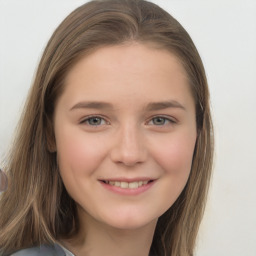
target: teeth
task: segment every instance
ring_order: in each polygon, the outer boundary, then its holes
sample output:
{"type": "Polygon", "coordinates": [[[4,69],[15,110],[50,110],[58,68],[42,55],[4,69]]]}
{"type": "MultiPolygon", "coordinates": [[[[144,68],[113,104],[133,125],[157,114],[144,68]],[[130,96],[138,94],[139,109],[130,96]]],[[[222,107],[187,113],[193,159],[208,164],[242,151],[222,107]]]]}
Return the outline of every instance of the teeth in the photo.
{"type": "Polygon", "coordinates": [[[134,189],[134,188],[138,188],[139,185],[138,182],[133,182],[129,183],[129,188],[134,189]]]}
{"type": "Polygon", "coordinates": [[[129,186],[130,185],[126,182],[121,182],[121,183],[120,187],[123,188],[128,188],[129,186]]]}
{"type": "Polygon", "coordinates": [[[129,188],[130,189],[135,189],[144,185],[148,184],[150,182],[148,181],[141,181],[129,182],[131,183],[127,182],[113,181],[105,181],[105,183],[110,185],[113,186],[120,187],[125,189],[129,188]]]}

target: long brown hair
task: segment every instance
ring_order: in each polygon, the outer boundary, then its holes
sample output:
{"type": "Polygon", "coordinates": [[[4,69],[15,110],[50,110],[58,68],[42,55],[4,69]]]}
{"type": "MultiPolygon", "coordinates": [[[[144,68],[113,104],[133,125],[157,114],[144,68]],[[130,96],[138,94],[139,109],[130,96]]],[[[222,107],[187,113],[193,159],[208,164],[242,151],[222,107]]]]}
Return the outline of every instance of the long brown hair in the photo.
{"type": "Polygon", "coordinates": [[[70,237],[77,231],[78,223],[75,204],[66,191],[59,174],[54,149],[54,137],[52,121],[56,100],[61,94],[64,85],[65,77],[72,66],[83,56],[100,47],[120,44],[130,41],[145,43],[154,43],[157,47],[168,50],[177,56],[185,68],[196,105],[196,117],[198,134],[190,176],[182,193],[170,209],[159,218],[150,252],[159,256],[163,255],[184,256],[193,255],[196,238],[203,213],[211,174],[213,150],[213,134],[209,103],[209,95],[206,77],[203,65],[196,48],[187,32],[172,16],[155,4],[142,0],[99,0],[87,3],[73,11],[59,26],[50,39],[41,59],[20,123],[16,138],[5,169],[8,175],[9,187],[1,196],[0,205],[0,248],[7,253],[21,249],[46,243],[53,243],[61,237],[70,237]]]}

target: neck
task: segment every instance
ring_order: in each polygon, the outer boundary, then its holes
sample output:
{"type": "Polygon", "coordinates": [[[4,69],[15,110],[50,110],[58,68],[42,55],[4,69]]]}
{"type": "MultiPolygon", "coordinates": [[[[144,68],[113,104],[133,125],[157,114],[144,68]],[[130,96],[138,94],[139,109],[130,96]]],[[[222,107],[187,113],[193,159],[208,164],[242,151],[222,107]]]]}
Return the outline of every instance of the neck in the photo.
{"type": "Polygon", "coordinates": [[[115,228],[102,223],[98,222],[90,216],[86,215],[88,218],[83,218],[80,222],[80,229],[77,235],[73,238],[68,240],[62,241],[63,245],[75,255],[80,256],[84,255],[89,256],[109,255],[114,256],[148,256],[152,242],[155,228],[156,224],[156,221],[150,223],[145,226],[134,229],[129,229],[127,230],[115,228]]]}

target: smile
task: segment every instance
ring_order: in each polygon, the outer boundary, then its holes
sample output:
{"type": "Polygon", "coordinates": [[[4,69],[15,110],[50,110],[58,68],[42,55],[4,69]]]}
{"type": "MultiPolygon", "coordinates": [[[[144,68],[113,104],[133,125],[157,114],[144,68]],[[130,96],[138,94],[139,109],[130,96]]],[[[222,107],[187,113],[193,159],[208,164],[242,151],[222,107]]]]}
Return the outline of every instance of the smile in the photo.
{"type": "Polygon", "coordinates": [[[151,188],[156,183],[157,179],[144,178],[130,179],[126,179],[118,178],[120,179],[102,180],[104,179],[99,180],[101,185],[106,189],[109,191],[113,192],[113,193],[125,196],[135,196],[145,192],[151,188]]]}
{"type": "Polygon", "coordinates": [[[125,189],[135,189],[146,185],[150,182],[152,181],[150,180],[146,181],[136,181],[132,182],[118,181],[102,181],[106,184],[108,184],[112,186],[119,187],[125,189]]]}

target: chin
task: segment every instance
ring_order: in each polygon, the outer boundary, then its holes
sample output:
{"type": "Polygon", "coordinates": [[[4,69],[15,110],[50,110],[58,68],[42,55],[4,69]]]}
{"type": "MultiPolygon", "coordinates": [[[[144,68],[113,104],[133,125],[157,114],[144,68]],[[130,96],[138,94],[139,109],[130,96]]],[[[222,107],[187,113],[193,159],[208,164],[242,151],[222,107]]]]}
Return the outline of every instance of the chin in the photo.
{"type": "Polygon", "coordinates": [[[135,215],[137,214],[129,215],[125,214],[121,214],[119,215],[115,215],[113,219],[113,215],[112,214],[111,218],[104,218],[105,220],[105,224],[114,228],[124,230],[134,230],[142,228],[149,225],[156,225],[158,218],[156,217],[147,217],[145,214],[141,215],[135,215]]]}

